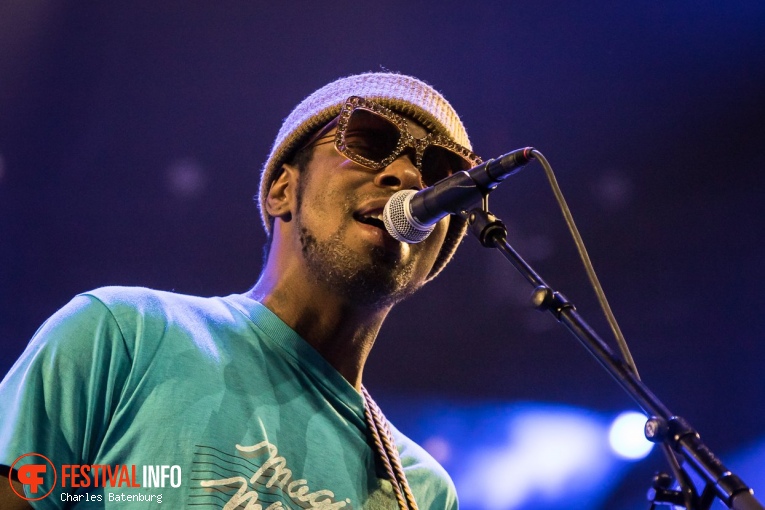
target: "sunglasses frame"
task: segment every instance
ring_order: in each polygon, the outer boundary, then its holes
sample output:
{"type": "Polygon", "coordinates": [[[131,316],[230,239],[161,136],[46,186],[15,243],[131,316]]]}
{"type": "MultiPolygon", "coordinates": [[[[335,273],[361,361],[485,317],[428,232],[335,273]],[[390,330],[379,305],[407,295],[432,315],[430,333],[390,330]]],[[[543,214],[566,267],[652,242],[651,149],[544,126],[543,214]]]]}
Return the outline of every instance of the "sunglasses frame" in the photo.
{"type": "Polygon", "coordinates": [[[472,167],[479,165],[483,160],[472,151],[443,135],[432,133],[428,133],[425,137],[416,138],[411,134],[407,121],[404,117],[373,101],[357,96],[351,96],[344,102],[339,116],[317,133],[304,147],[317,144],[319,140],[333,136],[335,148],[346,158],[372,170],[380,170],[388,166],[400,156],[406,149],[411,148],[415,150],[415,166],[423,176],[422,161],[425,150],[431,146],[436,146],[444,149],[462,158],[472,167]],[[350,118],[354,111],[361,109],[365,110],[381,117],[393,124],[398,129],[400,134],[397,145],[390,155],[379,161],[369,159],[354,152],[346,143],[346,135],[350,118]],[[332,136],[325,133],[337,124],[337,131],[332,136]]]}

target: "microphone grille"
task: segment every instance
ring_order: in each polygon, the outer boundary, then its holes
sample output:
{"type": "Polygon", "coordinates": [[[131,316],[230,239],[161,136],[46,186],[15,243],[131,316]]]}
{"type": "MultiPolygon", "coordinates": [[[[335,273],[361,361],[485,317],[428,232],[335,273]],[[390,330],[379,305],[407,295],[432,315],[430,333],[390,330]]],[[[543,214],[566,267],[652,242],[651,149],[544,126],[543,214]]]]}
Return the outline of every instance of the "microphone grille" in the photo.
{"type": "Polygon", "coordinates": [[[400,241],[411,244],[423,241],[433,230],[435,226],[430,226],[425,229],[415,227],[412,223],[409,205],[412,196],[417,192],[413,190],[403,190],[393,194],[386,204],[383,213],[383,219],[386,229],[391,236],[400,241]]]}

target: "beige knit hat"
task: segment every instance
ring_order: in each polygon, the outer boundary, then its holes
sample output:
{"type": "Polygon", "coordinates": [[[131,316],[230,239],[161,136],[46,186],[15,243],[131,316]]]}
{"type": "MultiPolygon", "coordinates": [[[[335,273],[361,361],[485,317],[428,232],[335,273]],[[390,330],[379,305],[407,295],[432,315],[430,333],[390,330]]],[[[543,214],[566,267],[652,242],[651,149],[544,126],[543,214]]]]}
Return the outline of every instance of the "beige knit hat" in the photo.
{"type": "MultiPolygon", "coordinates": [[[[278,176],[281,166],[291,158],[294,151],[308,141],[313,133],[339,115],[343,103],[351,96],[359,96],[379,103],[422,124],[426,129],[447,135],[458,144],[472,149],[465,129],[456,112],[444,97],[429,85],[413,77],[394,73],[368,73],[341,78],[317,90],[302,101],[283,122],[261,174],[259,204],[264,227],[270,235],[271,219],[265,208],[265,200],[273,180],[278,176]]],[[[466,224],[460,217],[452,216],[445,240],[428,278],[432,279],[442,270],[452,257],[465,232],[466,224]]]]}

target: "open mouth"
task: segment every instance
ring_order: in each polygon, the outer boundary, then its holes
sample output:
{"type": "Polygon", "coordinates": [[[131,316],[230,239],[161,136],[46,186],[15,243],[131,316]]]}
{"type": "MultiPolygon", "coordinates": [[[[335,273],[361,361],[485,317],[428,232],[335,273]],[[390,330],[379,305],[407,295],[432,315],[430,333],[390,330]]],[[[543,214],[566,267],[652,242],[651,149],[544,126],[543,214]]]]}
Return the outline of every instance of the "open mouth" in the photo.
{"type": "Polygon", "coordinates": [[[376,227],[386,232],[386,229],[382,217],[382,211],[372,211],[372,212],[357,214],[354,215],[354,219],[359,222],[376,227]]]}

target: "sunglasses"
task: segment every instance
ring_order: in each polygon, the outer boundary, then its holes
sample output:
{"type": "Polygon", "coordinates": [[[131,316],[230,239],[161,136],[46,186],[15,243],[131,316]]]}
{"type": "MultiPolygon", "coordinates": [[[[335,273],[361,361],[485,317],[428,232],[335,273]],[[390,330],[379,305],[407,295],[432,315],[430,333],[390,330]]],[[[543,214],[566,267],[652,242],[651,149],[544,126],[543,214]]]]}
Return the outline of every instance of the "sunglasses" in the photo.
{"type": "Polygon", "coordinates": [[[467,170],[481,163],[482,159],[470,150],[454,142],[446,136],[430,133],[422,138],[415,138],[410,131],[405,118],[380,104],[357,96],[353,96],[346,100],[338,117],[317,133],[303,148],[333,142],[336,149],[345,157],[369,169],[378,171],[388,166],[406,151],[414,152],[414,164],[421,174],[424,186],[431,186],[442,179],[462,170],[467,170]],[[334,133],[325,134],[336,125],[338,130],[334,133]],[[321,141],[332,136],[333,140],[321,141]]]}

